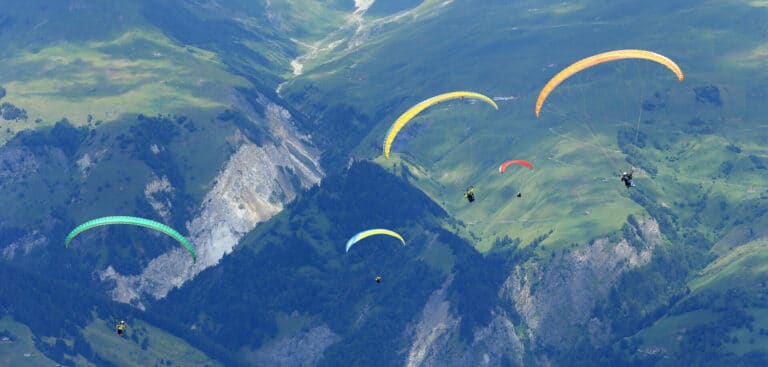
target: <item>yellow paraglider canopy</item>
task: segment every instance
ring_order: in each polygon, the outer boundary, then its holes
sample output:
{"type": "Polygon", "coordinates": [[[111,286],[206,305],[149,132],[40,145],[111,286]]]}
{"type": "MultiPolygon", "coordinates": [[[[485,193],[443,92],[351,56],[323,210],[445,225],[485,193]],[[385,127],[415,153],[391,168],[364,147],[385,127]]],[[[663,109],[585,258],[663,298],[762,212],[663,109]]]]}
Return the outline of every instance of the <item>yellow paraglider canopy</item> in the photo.
{"type": "Polygon", "coordinates": [[[498,110],[498,106],[491,98],[479,93],[464,91],[456,91],[435,96],[425,100],[415,105],[399,116],[389,130],[386,136],[383,147],[383,152],[386,158],[389,159],[391,146],[395,138],[399,132],[408,122],[422,111],[437,103],[455,99],[466,98],[481,100],[487,103],[498,110]]]}

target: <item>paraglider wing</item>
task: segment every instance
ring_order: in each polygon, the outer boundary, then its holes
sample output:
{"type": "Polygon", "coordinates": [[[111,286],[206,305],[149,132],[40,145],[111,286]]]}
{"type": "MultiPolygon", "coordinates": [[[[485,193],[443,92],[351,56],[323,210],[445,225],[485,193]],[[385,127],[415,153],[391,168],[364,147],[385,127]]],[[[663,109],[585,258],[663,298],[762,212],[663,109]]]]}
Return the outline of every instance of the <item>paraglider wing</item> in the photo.
{"type": "Polygon", "coordinates": [[[507,167],[513,164],[522,165],[528,168],[532,171],[534,170],[534,166],[529,162],[524,160],[510,160],[505,162],[500,165],[499,170],[500,173],[504,173],[507,167]]]}
{"type": "Polygon", "coordinates": [[[107,225],[113,225],[117,224],[141,226],[159,231],[171,237],[184,246],[188,250],[192,257],[194,262],[196,262],[196,254],[194,249],[190,242],[183,236],[175,230],[168,226],[158,222],[143,218],[127,216],[109,216],[91,220],[79,225],[68,234],[65,240],[65,247],[68,247],[70,242],[78,235],[83,232],[96,227],[107,225]]]}
{"type": "Polygon", "coordinates": [[[348,252],[351,247],[358,242],[370,236],[377,235],[387,235],[396,238],[400,240],[403,246],[405,246],[405,241],[402,236],[395,232],[387,229],[372,229],[363,231],[351,237],[348,241],[346,245],[346,252],[348,252]]]}
{"type": "Polygon", "coordinates": [[[535,113],[538,118],[542,106],[547,97],[558,85],[571,76],[583,70],[595,65],[616,60],[633,58],[638,59],[644,59],[656,62],[665,66],[675,73],[680,82],[684,80],[683,72],[675,62],[665,56],[650,51],[640,50],[628,49],[626,50],[615,50],[594,55],[578,61],[562,70],[551,79],[547,83],[542,89],[536,102],[535,113]]]}
{"type": "Polygon", "coordinates": [[[467,98],[480,100],[487,103],[498,110],[497,104],[490,98],[484,95],[478,93],[465,91],[456,91],[434,96],[415,105],[402,114],[398,118],[390,128],[386,136],[383,147],[383,151],[386,158],[389,159],[391,146],[395,138],[401,129],[414,117],[422,111],[435,104],[450,100],[467,98]]]}

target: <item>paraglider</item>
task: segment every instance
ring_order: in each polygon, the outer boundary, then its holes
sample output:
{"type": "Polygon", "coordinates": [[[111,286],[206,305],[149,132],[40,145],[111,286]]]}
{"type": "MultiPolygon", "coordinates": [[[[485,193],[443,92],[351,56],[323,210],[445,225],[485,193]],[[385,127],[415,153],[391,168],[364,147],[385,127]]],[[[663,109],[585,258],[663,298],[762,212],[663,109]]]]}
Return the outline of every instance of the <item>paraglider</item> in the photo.
{"type": "Polygon", "coordinates": [[[633,166],[629,172],[623,172],[620,179],[624,183],[626,188],[628,189],[632,187],[636,187],[635,183],[633,182],[633,178],[634,168],[633,166]]]}
{"type": "Polygon", "coordinates": [[[127,324],[125,320],[120,320],[116,325],[116,330],[117,334],[122,336],[127,326],[127,324]]]}
{"type": "Polygon", "coordinates": [[[165,234],[171,237],[185,247],[192,257],[194,263],[196,260],[196,254],[194,249],[190,242],[183,236],[175,230],[168,226],[158,222],[143,218],[127,216],[109,216],[91,220],[79,225],[68,234],[65,240],[65,248],[69,246],[70,242],[78,235],[83,232],[96,227],[107,225],[114,225],[119,224],[140,226],[156,230],[165,234]]]}
{"type": "Polygon", "coordinates": [[[387,133],[384,141],[383,150],[384,156],[389,159],[392,143],[399,132],[408,122],[422,111],[438,103],[450,100],[469,98],[483,101],[490,105],[498,111],[498,106],[491,98],[479,93],[464,91],[456,91],[435,96],[425,100],[417,104],[410,108],[404,113],[398,117],[387,133]]]}
{"type": "MultiPolygon", "coordinates": [[[[499,171],[502,175],[510,165],[521,165],[527,167],[530,171],[534,171],[534,166],[530,162],[523,160],[509,160],[507,161],[502,163],[499,167],[499,171]]],[[[519,192],[516,195],[517,198],[521,198],[523,193],[519,192]]]]}
{"type": "Polygon", "coordinates": [[[499,172],[503,174],[509,166],[514,164],[516,165],[520,165],[524,166],[528,168],[532,171],[534,170],[534,166],[530,162],[523,160],[509,160],[507,161],[502,163],[499,167],[499,172]]]}
{"type": "Polygon", "coordinates": [[[645,59],[659,63],[667,67],[677,76],[679,81],[683,81],[684,77],[683,73],[679,66],[673,61],[665,56],[649,51],[641,50],[627,49],[610,51],[594,55],[578,61],[565,68],[548,81],[541,91],[536,101],[535,112],[537,119],[544,102],[548,96],[558,85],[571,76],[583,70],[598,64],[616,60],[633,58],[636,59],[645,59]]]}
{"type": "Polygon", "coordinates": [[[344,252],[349,252],[350,248],[358,242],[368,237],[375,235],[385,235],[393,237],[400,240],[403,246],[405,246],[405,241],[401,235],[393,231],[386,229],[370,229],[361,232],[351,237],[348,241],[346,245],[346,251],[344,252]]]}
{"type": "Polygon", "coordinates": [[[465,198],[471,203],[475,201],[475,195],[474,188],[473,186],[469,186],[465,192],[464,195],[465,198]]]}
{"type": "MultiPolygon", "coordinates": [[[[386,229],[369,229],[361,232],[351,237],[348,241],[346,245],[346,252],[348,253],[351,247],[361,240],[374,235],[386,235],[400,240],[403,246],[405,246],[405,241],[401,235],[393,231],[386,229]]],[[[382,277],[378,274],[374,279],[377,283],[381,283],[382,277]]]]}

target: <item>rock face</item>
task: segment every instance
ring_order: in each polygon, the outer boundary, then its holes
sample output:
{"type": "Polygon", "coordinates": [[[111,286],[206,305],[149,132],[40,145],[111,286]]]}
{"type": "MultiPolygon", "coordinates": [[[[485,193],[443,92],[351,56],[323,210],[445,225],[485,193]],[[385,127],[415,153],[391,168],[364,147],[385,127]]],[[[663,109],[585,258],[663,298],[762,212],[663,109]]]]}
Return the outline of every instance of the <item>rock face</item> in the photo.
{"type": "Polygon", "coordinates": [[[166,197],[163,201],[163,197],[158,198],[157,194],[166,193],[164,194],[172,195],[174,190],[166,176],[164,176],[148,183],[145,187],[144,192],[145,198],[156,212],[167,222],[170,216],[170,212],[172,208],[171,202],[166,197]]]}
{"type": "Polygon", "coordinates": [[[458,336],[461,317],[450,312],[450,302],[445,299],[447,288],[450,284],[450,279],[443,287],[432,294],[424,308],[420,319],[413,330],[408,332],[412,335],[411,347],[406,355],[405,367],[448,366],[496,366],[501,364],[503,360],[514,365],[522,366],[523,345],[515,333],[515,328],[511,318],[503,310],[495,310],[493,317],[487,326],[475,331],[471,344],[463,348],[456,348],[455,340],[458,336]]]}
{"type": "MultiPolygon", "coordinates": [[[[319,151],[313,147],[308,137],[298,133],[293,124],[289,112],[260,96],[265,112],[263,117],[253,111],[252,107],[236,95],[235,104],[253,123],[266,124],[269,128],[271,140],[259,146],[238,135],[245,141],[231,157],[217,177],[213,188],[205,197],[195,218],[187,224],[188,238],[196,248],[198,260],[194,265],[185,250],[179,248],[170,251],[152,260],[141,274],[129,276],[118,274],[110,266],[100,274],[102,280],[114,280],[116,284],[112,297],[118,301],[140,305],[138,301],[144,293],[156,298],[162,298],[172,289],[181,285],[203,270],[218,263],[223,256],[231,251],[241,238],[258,224],[270,218],[282,210],[284,205],[294,199],[298,191],[319,183],[323,173],[318,163],[319,151]]],[[[153,194],[159,192],[172,193],[173,188],[165,185],[163,179],[157,179],[147,184],[144,194],[160,215],[173,208],[153,199],[153,194]]]]}
{"type": "Polygon", "coordinates": [[[324,350],[329,346],[341,339],[338,335],[333,332],[329,327],[322,325],[310,329],[305,332],[295,336],[281,339],[265,347],[254,353],[250,359],[258,366],[272,366],[276,367],[289,366],[307,367],[314,366],[320,359],[323,355],[324,350]]]}
{"type": "Polygon", "coordinates": [[[657,222],[652,219],[645,219],[632,231],[633,239],[624,238],[614,245],[607,239],[600,239],[592,242],[585,248],[557,256],[547,264],[529,263],[517,267],[505,282],[500,294],[503,299],[512,304],[525,322],[528,337],[532,346],[549,345],[560,345],[571,342],[573,334],[589,332],[592,345],[601,345],[608,341],[611,331],[606,328],[607,323],[592,316],[592,312],[597,302],[607,297],[612,286],[616,284],[624,272],[648,263],[656,247],[662,243],[662,239],[657,222]],[[632,240],[643,245],[638,250],[630,244],[632,240]]]}
{"type": "Polygon", "coordinates": [[[19,252],[23,255],[29,255],[33,249],[45,246],[48,242],[47,238],[37,230],[34,230],[15,242],[8,244],[0,242],[0,248],[2,248],[2,258],[6,260],[12,260],[19,252]]]}
{"type": "Polygon", "coordinates": [[[443,355],[450,350],[447,349],[451,333],[458,327],[460,320],[450,313],[450,303],[446,299],[447,286],[451,283],[449,281],[431,295],[426,304],[423,310],[419,321],[413,331],[413,338],[410,349],[407,354],[405,362],[405,367],[413,367],[434,365],[437,361],[438,356],[443,355]]]}
{"type": "Polygon", "coordinates": [[[606,239],[595,240],[587,247],[559,255],[546,263],[528,262],[517,266],[508,276],[498,293],[502,305],[493,310],[490,323],[474,331],[471,343],[461,346],[457,339],[462,315],[453,314],[446,293],[450,280],[430,297],[413,329],[405,332],[411,339],[409,350],[405,354],[404,366],[409,367],[434,366],[523,366],[526,354],[525,364],[548,365],[546,357],[536,357],[537,351],[547,346],[558,346],[575,341],[573,334],[587,335],[594,346],[604,345],[611,340],[611,332],[608,327],[608,320],[601,320],[593,315],[594,306],[606,297],[624,272],[648,263],[655,248],[663,242],[656,220],[647,219],[632,227],[630,234],[633,238],[622,238],[616,244],[606,239]],[[520,316],[513,319],[512,312],[520,316]]]}
{"type": "Polygon", "coordinates": [[[3,162],[0,166],[0,188],[4,188],[18,180],[28,177],[36,172],[39,168],[40,164],[36,156],[26,149],[13,147],[6,147],[0,151],[0,162],[3,162]]]}
{"type": "MultiPolygon", "coordinates": [[[[35,152],[28,148],[21,146],[11,146],[5,145],[0,150],[0,190],[6,195],[10,195],[15,187],[20,186],[24,187],[45,169],[48,164],[63,175],[69,174],[68,158],[61,149],[53,147],[38,147],[39,151],[35,152]]],[[[18,256],[26,256],[31,254],[33,250],[44,247],[49,244],[50,239],[49,226],[58,220],[58,218],[52,218],[49,211],[43,226],[29,226],[25,232],[18,237],[14,236],[6,237],[2,235],[2,229],[10,224],[0,217],[0,256],[6,260],[11,260],[18,256]]],[[[6,214],[15,215],[11,212],[6,210],[6,214]]]]}
{"type": "Polygon", "coordinates": [[[454,363],[455,366],[493,366],[508,365],[523,366],[522,358],[524,350],[523,346],[515,331],[515,326],[508,314],[502,311],[497,311],[489,324],[475,333],[473,342],[465,354],[461,363],[454,363]]]}

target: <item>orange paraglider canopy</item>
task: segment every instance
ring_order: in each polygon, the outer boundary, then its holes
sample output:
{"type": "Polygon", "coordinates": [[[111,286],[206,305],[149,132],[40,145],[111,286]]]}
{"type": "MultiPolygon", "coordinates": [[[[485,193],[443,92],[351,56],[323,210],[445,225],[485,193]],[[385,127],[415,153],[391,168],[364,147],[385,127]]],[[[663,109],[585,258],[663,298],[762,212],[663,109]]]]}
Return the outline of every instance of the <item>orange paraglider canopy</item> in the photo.
{"type": "Polygon", "coordinates": [[[617,60],[634,58],[650,60],[664,65],[677,75],[679,81],[683,81],[684,77],[683,73],[679,66],[673,61],[665,56],[650,51],[630,49],[624,50],[616,50],[602,53],[591,56],[578,61],[567,67],[550,79],[542,89],[537,99],[535,109],[535,113],[538,119],[542,105],[550,93],[561,83],[571,76],[585,69],[601,63],[617,60]]]}

